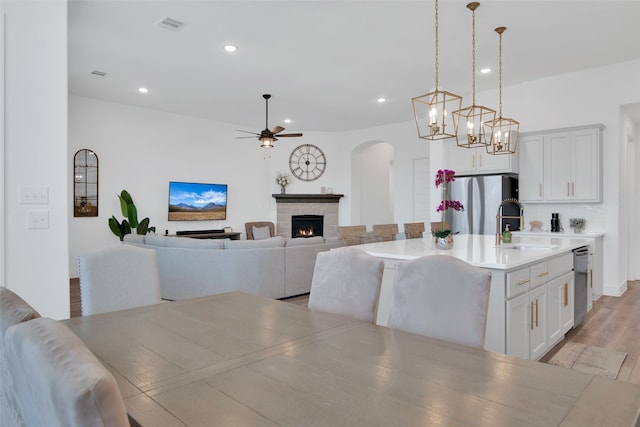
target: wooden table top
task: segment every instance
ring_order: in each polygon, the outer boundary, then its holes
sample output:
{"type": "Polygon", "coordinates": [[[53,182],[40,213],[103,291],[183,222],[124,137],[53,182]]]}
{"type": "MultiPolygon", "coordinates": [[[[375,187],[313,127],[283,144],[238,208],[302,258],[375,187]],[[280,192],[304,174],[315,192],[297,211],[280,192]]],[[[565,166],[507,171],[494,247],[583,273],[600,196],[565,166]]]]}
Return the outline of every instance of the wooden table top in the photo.
{"type": "Polygon", "coordinates": [[[640,405],[640,386],[611,380],[549,365],[406,333],[257,296],[235,292],[71,319],[64,321],[110,369],[118,382],[129,413],[144,426],[282,425],[371,426],[530,426],[630,426],[636,424],[640,405]]]}

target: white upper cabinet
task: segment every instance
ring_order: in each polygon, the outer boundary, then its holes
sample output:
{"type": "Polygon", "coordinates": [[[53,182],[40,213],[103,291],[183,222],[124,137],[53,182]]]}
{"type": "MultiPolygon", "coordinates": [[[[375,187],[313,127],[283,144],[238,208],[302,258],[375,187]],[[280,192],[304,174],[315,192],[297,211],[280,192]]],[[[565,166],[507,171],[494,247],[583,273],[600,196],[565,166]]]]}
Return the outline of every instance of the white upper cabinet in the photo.
{"type": "Polygon", "coordinates": [[[520,200],[524,202],[602,202],[602,124],[575,128],[522,135],[518,148],[521,168],[519,177],[520,200]]]}
{"type": "Polygon", "coordinates": [[[457,175],[473,175],[518,172],[517,167],[518,161],[517,154],[512,155],[510,154],[494,155],[488,154],[484,148],[470,148],[459,147],[454,140],[446,141],[447,160],[446,167],[455,171],[457,175]]]}

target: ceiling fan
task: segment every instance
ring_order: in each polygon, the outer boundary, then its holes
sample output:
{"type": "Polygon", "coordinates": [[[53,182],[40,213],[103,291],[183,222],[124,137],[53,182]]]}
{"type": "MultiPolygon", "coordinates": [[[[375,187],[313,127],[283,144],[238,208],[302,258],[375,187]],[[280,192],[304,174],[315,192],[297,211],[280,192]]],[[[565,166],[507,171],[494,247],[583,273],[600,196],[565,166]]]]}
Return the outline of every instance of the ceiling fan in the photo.
{"type": "Polygon", "coordinates": [[[285,134],[279,133],[286,129],[280,126],[276,126],[271,130],[269,130],[268,121],[268,101],[272,95],[269,94],[263,94],[266,104],[266,110],[265,129],[258,133],[248,131],[240,130],[236,131],[253,134],[256,136],[239,137],[235,139],[249,138],[253,138],[257,136],[257,138],[261,143],[260,147],[267,148],[273,148],[273,142],[277,141],[281,137],[300,137],[304,135],[301,133],[293,133],[285,134]]]}

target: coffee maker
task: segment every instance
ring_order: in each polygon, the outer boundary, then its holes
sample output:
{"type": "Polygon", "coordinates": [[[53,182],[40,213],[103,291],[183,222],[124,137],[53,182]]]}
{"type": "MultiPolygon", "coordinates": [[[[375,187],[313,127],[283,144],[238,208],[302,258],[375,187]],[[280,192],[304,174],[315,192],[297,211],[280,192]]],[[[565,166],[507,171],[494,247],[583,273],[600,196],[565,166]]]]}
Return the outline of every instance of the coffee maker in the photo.
{"type": "Polygon", "coordinates": [[[561,231],[560,228],[559,213],[552,213],[551,224],[551,232],[559,232],[561,231]]]}

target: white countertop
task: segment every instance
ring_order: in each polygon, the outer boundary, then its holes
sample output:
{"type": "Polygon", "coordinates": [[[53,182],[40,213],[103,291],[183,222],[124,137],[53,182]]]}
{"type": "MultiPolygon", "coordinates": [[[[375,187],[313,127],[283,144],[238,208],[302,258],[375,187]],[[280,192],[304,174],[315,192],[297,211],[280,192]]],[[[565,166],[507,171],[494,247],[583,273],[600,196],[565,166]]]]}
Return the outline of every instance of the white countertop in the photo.
{"type": "Polygon", "coordinates": [[[495,246],[495,235],[454,235],[454,248],[450,250],[437,249],[435,245],[435,239],[430,236],[420,239],[400,240],[365,244],[357,246],[371,255],[381,258],[409,260],[423,256],[439,254],[450,255],[465,261],[475,266],[492,269],[508,270],[569,252],[576,248],[587,245],[593,241],[594,236],[583,234],[578,237],[564,235],[560,237],[545,235],[536,236],[528,235],[516,235],[514,232],[512,245],[495,246]],[[526,245],[524,249],[513,249],[519,244],[526,245]]]}
{"type": "Polygon", "coordinates": [[[603,232],[593,231],[578,233],[571,231],[554,232],[546,231],[533,231],[524,230],[520,231],[512,231],[513,235],[540,236],[551,236],[560,238],[563,237],[567,238],[568,237],[572,238],[575,237],[582,238],[580,237],[589,238],[593,238],[602,237],[606,234],[603,232]]]}

